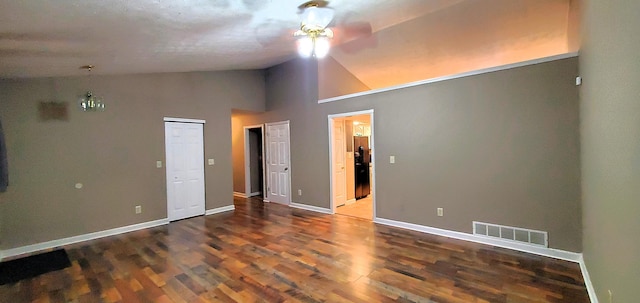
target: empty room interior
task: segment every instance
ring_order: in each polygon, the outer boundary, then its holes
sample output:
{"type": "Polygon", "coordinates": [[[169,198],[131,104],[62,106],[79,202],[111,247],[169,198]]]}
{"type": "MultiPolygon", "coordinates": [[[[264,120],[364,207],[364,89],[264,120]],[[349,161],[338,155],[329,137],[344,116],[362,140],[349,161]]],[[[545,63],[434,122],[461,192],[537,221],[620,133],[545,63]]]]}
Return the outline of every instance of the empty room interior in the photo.
{"type": "Polygon", "coordinates": [[[636,302],[640,296],[640,89],[639,1],[630,0],[484,0],[176,1],[99,1],[61,2],[0,0],[0,302],[636,302]]]}

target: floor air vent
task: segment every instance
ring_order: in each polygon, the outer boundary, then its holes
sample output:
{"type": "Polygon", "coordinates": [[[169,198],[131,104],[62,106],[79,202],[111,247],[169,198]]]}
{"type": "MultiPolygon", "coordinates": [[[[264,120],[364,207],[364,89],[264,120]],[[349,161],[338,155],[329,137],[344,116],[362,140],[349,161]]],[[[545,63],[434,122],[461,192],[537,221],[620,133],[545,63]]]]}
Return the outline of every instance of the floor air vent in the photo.
{"type": "Polygon", "coordinates": [[[548,247],[548,233],[543,231],[534,230],[500,225],[473,221],[473,234],[486,237],[497,238],[502,240],[513,241],[537,246],[548,247]]]}

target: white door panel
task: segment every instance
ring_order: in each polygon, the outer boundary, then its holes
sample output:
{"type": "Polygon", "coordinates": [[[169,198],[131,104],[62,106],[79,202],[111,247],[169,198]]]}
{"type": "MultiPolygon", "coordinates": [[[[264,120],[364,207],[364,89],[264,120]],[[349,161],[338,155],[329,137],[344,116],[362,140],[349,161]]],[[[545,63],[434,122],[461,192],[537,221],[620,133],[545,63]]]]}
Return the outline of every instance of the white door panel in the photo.
{"type": "Polygon", "coordinates": [[[189,123],[165,122],[166,156],[167,190],[168,216],[170,221],[181,219],[204,214],[205,208],[204,181],[203,125],[198,123],[189,123]]]}
{"type": "Polygon", "coordinates": [[[344,126],[345,124],[343,120],[333,120],[333,135],[332,150],[333,180],[333,200],[335,205],[338,206],[346,204],[346,180],[345,159],[346,147],[344,126]]]}
{"type": "Polygon", "coordinates": [[[269,178],[267,186],[268,190],[267,200],[278,203],[286,204],[290,204],[290,167],[289,122],[280,122],[267,124],[267,150],[267,169],[269,178]]]}

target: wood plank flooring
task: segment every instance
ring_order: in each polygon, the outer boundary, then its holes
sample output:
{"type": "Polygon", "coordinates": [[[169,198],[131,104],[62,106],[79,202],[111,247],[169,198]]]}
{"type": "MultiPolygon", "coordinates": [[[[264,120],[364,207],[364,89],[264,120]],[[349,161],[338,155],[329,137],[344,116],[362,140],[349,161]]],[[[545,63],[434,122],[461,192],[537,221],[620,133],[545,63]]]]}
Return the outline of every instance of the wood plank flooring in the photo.
{"type": "Polygon", "coordinates": [[[589,302],[578,264],[384,226],[345,216],[324,215],[255,200],[235,198],[236,211],[183,220],[164,226],[66,246],[72,263],[70,268],[9,285],[0,286],[0,302],[300,302],[589,302]]]}
{"type": "Polygon", "coordinates": [[[373,220],[373,198],[370,194],[367,198],[360,199],[353,203],[342,206],[336,207],[336,213],[341,215],[345,215],[369,220],[373,220]]]}

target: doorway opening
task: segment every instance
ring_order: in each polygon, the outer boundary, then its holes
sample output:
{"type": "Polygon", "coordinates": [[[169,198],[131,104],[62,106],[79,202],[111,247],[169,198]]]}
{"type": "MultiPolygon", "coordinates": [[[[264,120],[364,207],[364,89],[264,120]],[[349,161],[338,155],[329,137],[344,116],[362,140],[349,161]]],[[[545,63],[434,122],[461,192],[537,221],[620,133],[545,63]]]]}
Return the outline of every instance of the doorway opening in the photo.
{"type": "Polygon", "coordinates": [[[373,110],[362,111],[328,115],[329,125],[329,141],[331,160],[330,168],[331,208],[334,213],[371,220],[375,219],[375,178],[373,110]]]}
{"type": "Polygon", "coordinates": [[[252,126],[244,126],[244,153],[245,175],[245,195],[248,197],[259,196],[264,198],[265,189],[264,174],[264,151],[263,147],[264,137],[264,129],[262,125],[256,125],[252,126]]]}

